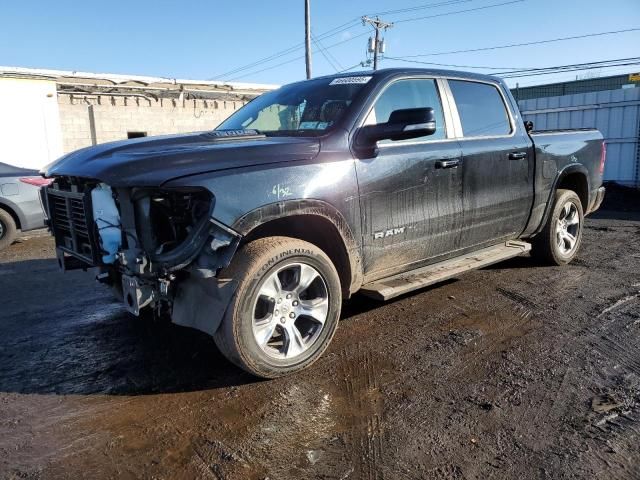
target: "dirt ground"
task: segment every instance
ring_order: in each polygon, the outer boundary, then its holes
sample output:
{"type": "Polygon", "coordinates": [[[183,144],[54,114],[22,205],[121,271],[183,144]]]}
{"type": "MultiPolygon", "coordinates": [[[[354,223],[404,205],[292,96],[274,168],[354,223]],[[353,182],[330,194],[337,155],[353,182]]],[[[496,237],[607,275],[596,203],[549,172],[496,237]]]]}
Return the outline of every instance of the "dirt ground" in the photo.
{"type": "Polygon", "coordinates": [[[60,273],[54,260],[52,239],[42,234],[29,235],[0,254],[0,478],[299,479],[625,479],[640,478],[640,195],[620,190],[611,191],[602,210],[588,220],[578,260],[566,267],[539,267],[528,258],[518,258],[384,304],[357,297],[346,304],[337,335],[323,358],[307,371],[284,379],[261,382],[225,362],[208,336],[182,328],[129,317],[89,272],[60,273]]]}

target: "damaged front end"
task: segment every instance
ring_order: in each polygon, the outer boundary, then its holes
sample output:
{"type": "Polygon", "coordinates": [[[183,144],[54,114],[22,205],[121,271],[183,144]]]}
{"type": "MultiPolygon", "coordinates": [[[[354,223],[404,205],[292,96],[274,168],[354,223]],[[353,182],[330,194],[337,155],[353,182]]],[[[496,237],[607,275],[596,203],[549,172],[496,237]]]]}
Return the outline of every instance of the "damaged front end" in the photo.
{"type": "Polygon", "coordinates": [[[212,218],[215,199],[211,192],[198,188],[113,188],[101,182],[60,176],[43,192],[51,231],[55,238],[58,261],[63,270],[99,267],[98,280],[111,286],[130,312],[138,316],[142,309],[152,309],[158,313],[169,313],[175,323],[196,328],[211,334],[215,332],[235,288],[232,281],[217,279],[218,272],[228,265],[240,242],[240,235],[212,218]]]}

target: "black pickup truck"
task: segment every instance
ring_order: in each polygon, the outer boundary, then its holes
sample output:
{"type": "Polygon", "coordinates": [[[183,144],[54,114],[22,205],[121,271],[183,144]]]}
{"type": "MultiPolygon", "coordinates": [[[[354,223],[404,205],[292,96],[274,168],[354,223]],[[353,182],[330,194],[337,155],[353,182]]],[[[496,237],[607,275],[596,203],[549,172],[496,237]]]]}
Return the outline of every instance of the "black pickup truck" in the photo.
{"type": "Polygon", "coordinates": [[[112,286],[128,310],[137,315],[143,309],[170,316],[174,323],[211,333],[221,351],[234,363],[257,376],[272,378],[306,368],[324,352],[337,328],[342,301],[358,291],[373,298],[385,300],[495,262],[530,252],[533,258],[560,266],[573,259],[581,243],[584,216],[598,208],[603,198],[602,178],[606,148],[598,130],[534,132],[522,119],[507,86],[498,78],[460,72],[417,69],[389,69],[372,72],[329,76],[291,84],[265,94],[244,106],[213,131],[108,143],[70,153],[42,172],[54,182],[42,191],[50,229],[55,238],[59,264],[64,269],[98,267],[98,280],[112,286]]]}

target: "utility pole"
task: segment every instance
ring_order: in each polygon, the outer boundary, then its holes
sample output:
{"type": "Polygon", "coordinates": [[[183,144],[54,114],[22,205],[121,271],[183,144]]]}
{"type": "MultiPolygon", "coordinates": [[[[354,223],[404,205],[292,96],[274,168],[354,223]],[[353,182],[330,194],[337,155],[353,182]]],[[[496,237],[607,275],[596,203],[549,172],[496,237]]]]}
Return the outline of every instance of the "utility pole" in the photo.
{"type": "Polygon", "coordinates": [[[311,64],[311,36],[310,13],[310,0],[305,0],[305,50],[306,72],[306,78],[310,79],[312,75],[311,64]]]}
{"type": "Polygon", "coordinates": [[[386,30],[393,27],[393,23],[384,22],[377,17],[374,19],[363,15],[362,20],[363,24],[368,24],[372,25],[375,31],[375,35],[373,43],[370,40],[369,51],[373,53],[373,70],[377,70],[378,64],[378,55],[384,53],[384,40],[380,38],[380,30],[386,30]]]}

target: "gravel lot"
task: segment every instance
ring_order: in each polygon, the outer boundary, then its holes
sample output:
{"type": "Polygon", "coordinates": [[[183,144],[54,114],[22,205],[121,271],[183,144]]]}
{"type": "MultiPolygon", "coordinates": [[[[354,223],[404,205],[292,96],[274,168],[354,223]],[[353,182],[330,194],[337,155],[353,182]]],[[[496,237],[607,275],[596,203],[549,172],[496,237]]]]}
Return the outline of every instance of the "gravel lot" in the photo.
{"type": "Polygon", "coordinates": [[[581,252],[574,264],[562,268],[537,266],[528,258],[518,258],[384,304],[357,297],[346,304],[336,338],[323,358],[307,371],[285,379],[260,382],[225,362],[208,336],[179,327],[129,317],[104,287],[94,283],[92,272],[59,273],[54,259],[52,239],[42,234],[29,235],[0,254],[0,478],[307,479],[487,479],[640,478],[640,195],[618,189],[610,193],[602,210],[588,220],[581,252]]]}

